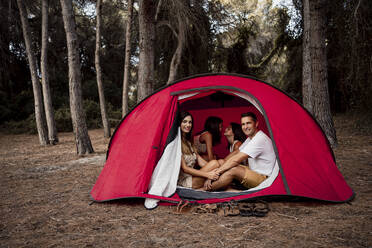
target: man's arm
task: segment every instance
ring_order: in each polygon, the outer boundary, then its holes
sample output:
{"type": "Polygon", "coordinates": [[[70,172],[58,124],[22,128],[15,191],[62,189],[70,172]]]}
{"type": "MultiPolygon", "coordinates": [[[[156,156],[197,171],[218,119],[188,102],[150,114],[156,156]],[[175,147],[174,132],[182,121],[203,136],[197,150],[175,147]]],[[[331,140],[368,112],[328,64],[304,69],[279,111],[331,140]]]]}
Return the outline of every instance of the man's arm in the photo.
{"type": "Polygon", "coordinates": [[[233,156],[239,153],[240,152],[238,148],[237,150],[235,150],[227,155],[224,159],[226,162],[228,160],[233,156]]]}
{"type": "Polygon", "coordinates": [[[238,152],[234,154],[229,158],[226,161],[221,167],[217,169],[217,171],[220,175],[226,171],[238,165],[249,157],[247,154],[238,151],[238,152]]]}

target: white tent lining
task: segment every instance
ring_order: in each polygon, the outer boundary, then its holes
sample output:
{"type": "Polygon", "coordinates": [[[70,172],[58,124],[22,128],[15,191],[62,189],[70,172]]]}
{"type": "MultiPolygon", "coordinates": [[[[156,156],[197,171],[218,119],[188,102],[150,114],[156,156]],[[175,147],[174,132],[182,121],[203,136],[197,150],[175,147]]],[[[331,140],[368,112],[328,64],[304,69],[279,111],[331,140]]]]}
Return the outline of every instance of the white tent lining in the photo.
{"type": "MultiPolygon", "coordinates": [[[[246,94],[241,93],[229,90],[221,90],[221,91],[226,93],[235,95],[246,100],[252,104],[255,108],[259,110],[262,115],[263,113],[263,112],[259,106],[259,105],[253,98],[246,94]]],[[[199,94],[200,92],[201,91],[196,91],[198,92],[195,92],[184,94],[178,96],[178,101],[186,99],[194,96],[199,94]]],[[[216,90],[212,90],[210,91],[214,91],[216,90]]],[[[203,91],[205,91],[204,89],[203,91]]]]}

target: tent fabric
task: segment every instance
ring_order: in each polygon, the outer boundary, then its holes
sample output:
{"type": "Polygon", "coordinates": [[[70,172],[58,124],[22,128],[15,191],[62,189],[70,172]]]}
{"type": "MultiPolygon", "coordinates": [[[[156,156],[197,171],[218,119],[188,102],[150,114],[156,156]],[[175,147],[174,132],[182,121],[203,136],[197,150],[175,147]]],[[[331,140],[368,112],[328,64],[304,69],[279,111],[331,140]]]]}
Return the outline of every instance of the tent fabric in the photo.
{"type": "MultiPolygon", "coordinates": [[[[177,181],[180,169],[182,152],[181,151],[181,135],[180,128],[178,128],[177,135],[175,139],[167,145],[163,153],[152,174],[151,180],[149,185],[149,189],[148,193],[151,195],[163,196],[168,197],[172,195],[176,192],[177,185],[177,181]]],[[[145,202],[145,206],[147,209],[151,209],[157,206],[158,199],[147,198],[145,202]]]]}
{"type": "Polygon", "coordinates": [[[208,203],[268,196],[292,196],[310,198],[334,202],[343,202],[351,200],[354,196],[354,192],[347,184],[336,165],[332,150],[327,139],[319,125],[311,115],[297,102],[285,93],[269,84],[250,77],[232,74],[208,74],[180,80],[152,94],[135,107],[122,121],[117,128],[111,140],[107,154],[107,161],[90,194],[95,201],[105,201],[122,198],[137,197],[159,199],[163,201],[175,202],[179,201],[181,196],[177,193],[169,197],[162,197],[153,195],[148,193],[151,176],[168,143],[172,127],[176,121],[176,113],[180,110],[189,110],[201,125],[205,117],[213,113],[221,115],[226,127],[230,121],[240,122],[240,114],[243,109],[253,109],[259,116],[260,127],[272,139],[279,169],[278,175],[270,186],[250,192],[243,192],[239,195],[200,199],[194,200],[200,203],[208,203]],[[228,92],[236,97],[233,106],[228,106],[227,100],[224,106],[213,105],[205,106],[200,101],[217,92],[228,92]],[[178,100],[179,96],[187,94],[191,96],[178,100]],[[254,105],[249,102],[248,98],[254,101],[254,105]],[[246,102],[240,100],[244,98],[246,102]]]}
{"type": "Polygon", "coordinates": [[[169,97],[170,93],[168,88],[152,97],[147,98],[137,106],[135,111],[131,111],[124,119],[115,132],[111,140],[106,163],[91,192],[92,198],[99,201],[129,197],[135,197],[147,192],[152,172],[164,149],[168,135],[170,131],[176,115],[177,105],[177,97],[169,97]]]}

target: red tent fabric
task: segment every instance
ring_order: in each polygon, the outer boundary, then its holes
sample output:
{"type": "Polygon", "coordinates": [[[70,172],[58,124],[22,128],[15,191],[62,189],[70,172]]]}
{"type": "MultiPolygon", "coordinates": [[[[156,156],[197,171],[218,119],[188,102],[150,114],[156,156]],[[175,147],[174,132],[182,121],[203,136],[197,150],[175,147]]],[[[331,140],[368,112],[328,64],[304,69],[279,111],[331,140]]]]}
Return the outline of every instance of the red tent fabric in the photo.
{"type": "MultiPolygon", "coordinates": [[[[177,111],[188,110],[194,117],[194,133],[201,130],[205,119],[212,114],[224,119],[224,128],[232,121],[239,123],[241,112],[254,111],[258,116],[260,129],[267,133],[272,140],[279,167],[279,174],[269,187],[250,192],[242,192],[238,194],[206,194],[206,198],[194,198],[198,203],[209,203],[269,196],[291,196],[302,197],[334,202],[343,202],[351,200],[354,196],[353,190],[348,186],[336,165],[332,150],[321,128],[312,116],[295,100],[280,90],[264,82],[246,76],[231,74],[209,74],[184,79],[159,90],[141,102],[125,117],[117,128],[111,140],[107,154],[107,161],[90,194],[95,201],[105,201],[123,198],[154,198],[170,202],[176,202],[180,200],[180,194],[176,194],[170,197],[160,197],[147,194],[148,188],[152,173],[167,144],[167,139],[176,120],[177,111]],[[226,95],[234,95],[225,99],[212,98],[222,92],[226,95]],[[181,100],[179,96],[188,94],[192,96],[181,100]],[[249,97],[252,101],[239,97],[240,95],[249,97]]],[[[222,157],[227,154],[226,148],[227,144],[222,136],[222,142],[215,150],[216,154],[222,157]]]]}

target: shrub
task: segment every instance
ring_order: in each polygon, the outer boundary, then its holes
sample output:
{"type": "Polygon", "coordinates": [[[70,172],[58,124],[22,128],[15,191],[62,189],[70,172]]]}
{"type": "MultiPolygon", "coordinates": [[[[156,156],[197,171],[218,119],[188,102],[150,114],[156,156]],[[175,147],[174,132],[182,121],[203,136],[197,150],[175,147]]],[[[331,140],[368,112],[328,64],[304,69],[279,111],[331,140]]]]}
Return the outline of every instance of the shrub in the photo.
{"type": "MultiPolygon", "coordinates": [[[[16,134],[25,133],[36,134],[37,132],[35,117],[34,112],[26,119],[19,121],[14,121],[14,120],[3,123],[0,128],[0,131],[7,133],[16,134]]],[[[84,100],[83,105],[86,116],[86,121],[88,129],[102,128],[102,121],[101,116],[100,107],[98,103],[91,100],[84,100]]],[[[58,132],[72,132],[73,128],[72,124],[70,108],[66,106],[63,106],[56,110],[55,111],[55,119],[56,125],[58,132]]],[[[116,126],[120,123],[121,119],[121,109],[114,109],[113,105],[109,103],[107,105],[107,110],[109,118],[111,128],[115,129],[116,126]]]]}
{"type": "Polygon", "coordinates": [[[27,119],[19,121],[13,121],[15,120],[8,121],[3,123],[0,128],[1,132],[12,134],[20,134],[24,133],[33,134],[37,134],[36,122],[34,113],[33,115],[32,113],[27,119]]]}
{"type": "Polygon", "coordinates": [[[60,108],[55,111],[55,119],[57,130],[60,132],[70,132],[73,130],[71,117],[70,108],[65,106],[60,108]]]}

